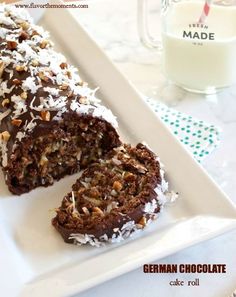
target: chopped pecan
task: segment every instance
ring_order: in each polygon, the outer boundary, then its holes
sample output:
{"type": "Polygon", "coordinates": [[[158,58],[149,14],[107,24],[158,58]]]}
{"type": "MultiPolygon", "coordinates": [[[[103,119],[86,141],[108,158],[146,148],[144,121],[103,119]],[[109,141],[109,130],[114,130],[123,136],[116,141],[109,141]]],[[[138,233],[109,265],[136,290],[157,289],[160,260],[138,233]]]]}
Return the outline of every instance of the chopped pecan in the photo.
{"type": "Polygon", "coordinates": [[[27,71],[27,67],[24,65],[17,65],[15,68],[17,72],[20,72],[27,71]]]}
{"type": "Polygon", "coordinates": [[[82,81],[78,82],[77,81],[76,85],[81,86],[86,86],[88,84],[86,82],[82,81]]]}
{"type": "Polygon", "coordinates": [[[39,61],[35,59],[31,61],[32,66],[36,67],[39,66],[39,61]]]}
{"type": "Polygon", "coordinates": [[[66,74],[70,80],[71,78],[72,80],[72,75],[70,71],[67,71],[66,74]]]}
{"type": "Polygon", "coordinates": [[[147,222],[146,217],[142,217],[140,221],[137,223],[140,225],[144,228],[145,227],[147,222]]]}
{"type": "Polygon", "coordinates": [[[88,129],[88,124],[86,123],[81,122],[80,124],[79,122],[79,126],[82,130],[87,131],[88,129]]]}
{"type": "Polygon", "coordinates": [[[20,27],[24,30],[28,30],[30,26],[31,25],[27,22],[25,21],[21,23],[20,22],[20,27]]]}
{"type": "Polygon", "coordinates": [[[84,199],[91,203],[92,205],[96,206],[100,206],[102,202],[102,201],[95,198],[84,196],[84,199]]]}
{"type": "Polygon", "coordinates": [[[39,36],[40,34],[35,30],[33,30],[31,34],[31,38],[32,37],[36,35],[39,36]]]}
{"type": "Polygon", "coordinates": [[[113,189],[118,192],[121,191],[122,187],[123,188],[122,184],[118,181],[115,181],[113,184],[113,189]]]}
{"type": "Polygon", "coordinates": [[[98,207],[93,207],[92,211],[94,212],[92,213],[96,213],[100,215],[104,216],[104,212],[98,207]]]}
{"type": "Polygon", "coordinates": [[[47,40],[43,40],[40,44],[40,48],[43,49],[45,49],[47,46],[48,45],[51,43],[47,40]]]}
{"type": "Polygon", "coordinates": [[[46,156],[44,155],[42,155],[40,161],[39,160],[39,165],[42,166],[46,165],[48,162],[48,160],[46,156]]]}
{"type": "Polygon", "coordinates": [[[68,64],[64,62],[63,61],[60,65],[60,68],[63,69],[67,68],[68,66],[68,64]]]}
{"type": "Polygon", "coordinates": [[[24,31],[22,31],[19,36],[19,42],[23,42],[21,41],[29,39],[29,37],[28,33],[27,33],[24,31]]]}
{"type": "Polygon", "coordinates": [[[0,133],[1,138],[5,141],[7,142],[8,141],[10,137],[10,133],[7,131],[3,131],[5,132],[0,133]]]}
{"type": "Polygon", "coordinates": [[[90,191],[90,195],[94,198],[100,197],[99,196],[99,191],[95,188],[97,187],[92,187],[90,191]]]}
{"type": "Polygon", "coordinates": [[[126,182],[130,182],[134,181],[135,177],[135,175],[133,173],[129,172],[125,172],[124,175],[124,179],[126,182]]]}
{"type": "Polygon", "coordinates": [[[9,105],[10,101],[10,100],[6,98],[4,99],[3,99],[2,103],[2,107],[7,107],[9,105]]]}
{"type": "Polygon", "coordinates": [[[60,90],[67,90],[69,87],[69,85],[65,84],[61,84],[63,85],[60,85],[59,89],[60,87],[60,90]]]}
{"type": "Polygon", "coordinates": [[[88,100],[87,97],[82,97],[80,98],[79,99],[79,103],[84,104],[88,104],[88,100]]]}
{"type": "Polygon", "coordinates": [[[2,77],[5,67],[5,63],[2,61],[0,61],[0,79],[2,77]]]}
{"type": "Polygon", "coordinates": [[[22,82],[18,79],[13,79],[12,83],[16,85],[20,85],[21,83],[22,82]]]}
{"type": "Polygon", "coordinates": [[[21,123],[22,125],[22,120],[20,119],[12,119],[11,124],[12,122],[12,125],[19,127],[20,127],[21,123]]]}
{"type": "Polygon", "coordinates": [[[50,121],[50,112],[48,111],[41,111],[41,118],[45,121],[50,121]]]}
{"type": "Polygon", "coordinates": [[[7,48],[10,50],[15,50],[17,47],[18,43],[15,41],[7,41],[7,48]]]}
{"type": "Polygon", "coordinates": [[[20,95],[21,98],[25,100],[27,99],[27,95],[28,96],[26,91],[23,91],[20,95]]]}
{"type": "Polygon", "coordinates": [[[44,74],[43,72],[39,72],[38,75],[40,79],[46,82],[50,81],[49,80],[49,77],[44,74]]]}

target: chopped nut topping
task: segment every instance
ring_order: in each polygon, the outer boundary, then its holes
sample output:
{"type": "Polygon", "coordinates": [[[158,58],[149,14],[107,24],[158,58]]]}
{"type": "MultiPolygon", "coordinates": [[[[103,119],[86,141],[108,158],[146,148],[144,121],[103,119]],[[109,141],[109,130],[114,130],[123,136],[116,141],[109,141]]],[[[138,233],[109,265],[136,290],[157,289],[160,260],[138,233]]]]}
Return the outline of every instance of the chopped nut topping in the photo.
{"type": "Polygon", "coordinates": [[[21,123],[22,125],[22,120],[20,119],[14,119],[11,121],[12,125],[19,127],[20,127],[21,123]]]}
{"type": "Polygon", "coordinates": [[[28,95],[27,96],[27,92],[25,91],[21,93],[20,96],[22,99],[26,100],[28,95]]]}
{"type": "Polygon", "coordinates": [[[87,131],[88,129],[88,124],[86,123],[81,122],[80,124],[79,122],[79,126],[82,130],[87,131]]]}
{"type": "Polygon", "coordinates": [[[143,227],[145,227],[147,222],[145,217],[142,217],[140,221],[137,223],[143,227]]]}
{"type": "Polygon", "coordinates": [[[17,65],[15,69],[16,69],[16,71],[20,72],[27,71],[27,67],[24,65],[17,65]]]}
{"type": "Polygon", "coordinates": [[[20,85],[21,83],[22,82],[18,79],[13,79],[12,83],[16,85],[20,85]]]}
{"type": "Polygon", "coordinates": [[[67,68],[68,66],[68,64],[64,62],[63,61],[60,65],[60,68],[63,69],[67,68]]]}
{"type": "Polygon", "coordinates": [[[70,80],[71,78],[72,80],[72,75],[70,71],[67,71],[66,74],[70,80]]]}
{"type": "Polygon", "coordinates": [[[10,50],[15,50],[16,49],[18,44],[17,43],[16,41],[7,41],[7,48],[10,50]]]}
{"type": "Polygon", "coordinates": [[[41,116],[44,121],[50,121],[50,112],[48,111],[41,111],[41,116]]]}
{"type": "Polygon", "coordinates": [[[49,76],[48,78],[43,72],[39,72],[38,75],[40,79],[46,82],[50,81],[49,80],[49,76]]]}
{"type": "Polygon", "coordinates": [[[95,188],[97,187],[92,187],[90,191],[90,195],[94,198],[95,198],[99,197],[99,193],[97,189],[95,188]]]}
{"type": "Polygon", "coordinates": [[[28,33],[27,33],[24,31],[22,31],[19,36],[19,40],[21,43],[24,39],[25,40],[29,39],[29,37],[28,33]]]}
{"type": "Polygon", "coordinates": [[[10,137],[10,133],[7,131],[3,131],[5,132],[0,133],[1,138],[5,141],[8,141],[10,137]]]}
{"type": "Polygon", "coordinates": [[[86,86],[88,84],[86,82],[80,81],[81,82],[77,82],[76,85],[81,86],[86,86]]]}
{"type": "Polygon", "coordinates": [[[87,104],[88,102],[87,98],[86,97],[83,97],[79,98],[79,103],[83,104],[87,104]]]}
{"type": "Polygon", "coordinates": [[[44,155],[43,155],[40,160],[39,163],[40,166],[43,166],[48,163],[48,160],[46,156],[44,155]]]}
{"type": "Polygon", "coordinates": [[[85,190],[85,188],[80,188],[77,192],[78,194],[82,194],[85,190]]]}
{"type": "Polygon", "coordinates": [[[61,91],[62,90],[67,90],[69,86],[70,85],[64,84],[63,84],[59,87],[61,91]]]}
{"type": "Polygon", "coordinates": [[[104,214],[104,212],[98,207],[93,207],[93,212],[103,216],[104,214]]]}
{"type": "Polygon", "coordinates": [[[31,34],[32,37],[36,35],[41,35],[35,30],[33,30],[31,34]]]}
{"type": "Polygon", "coordinates": [[[0,61],[0,79],[2,76],[4,71],[5,65],[6,64],[2,61],[0,61]]]}
{"type": "Polygon", "coordinates": [[[40,48],[43,49],[45,49],[48,44],[49,46],[50,42],[47,40],[43,40],[40,44],[40,48]]]}
{"type": "Polygon", "coordinates": [[[100,206],[102,202],[102,201],[95,198],[91,198],[91,197],[84,196],[84,199],[88,201],[93,205],[96,206],[100,206]]]}
{"type": "Polygon", "coordinates": [[[122,189],[123,186],[122,185],[119,181],[115,181],[113,184],[113,189],[118,192],[122,189]]]}
{"type": "Polygon", "coordinates": [[[30,26],[30,24],[29,23],[25,21],[26,22],[22,22],[20,25],[20,27],[24,30],[28,30],[30,26]]]}
{"type": "Polygon", "coordinates": [[[4,99],[2,102],[2,107],[4,107],[8,106],[10,102],[9,99],[4,99]]]}
{"type": "Polygon", "coordinates": [[[72,91],[70,91],[67,96],[68,98],[72,98],[74,96],[74,92],[72,91]]]}
{"type": "Polygon", "coordinates": [[[39,61],[34,59],[34,60],[31,61],[32,66],[36,67],[39,66],[39,61]]]}
{"type": "Polygon", "coordinates": [[[133,173],[129,172],[125,172],[124,176],[124,180],[128,182],[131,181],[133,181],[135,177],[133,173]]]}

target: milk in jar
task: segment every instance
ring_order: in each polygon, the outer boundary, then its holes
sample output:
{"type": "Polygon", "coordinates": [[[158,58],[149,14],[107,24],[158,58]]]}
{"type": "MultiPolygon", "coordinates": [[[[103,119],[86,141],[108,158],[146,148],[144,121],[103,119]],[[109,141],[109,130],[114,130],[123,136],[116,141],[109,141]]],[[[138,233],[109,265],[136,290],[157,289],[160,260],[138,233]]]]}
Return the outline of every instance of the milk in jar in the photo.
{"type": "Polygon", "coordinates": [[[194,91],[210,92],[236,83],[236,7],[230,7],[212,4],[208,16],[203,24],[199,23],[198,20],[201,14],[204,2],[198,1],[182,1],[175,4],[165,17],[165,22],[162,35],[164,62],[164,69],[167,77],[177,84],[194,91]]]}

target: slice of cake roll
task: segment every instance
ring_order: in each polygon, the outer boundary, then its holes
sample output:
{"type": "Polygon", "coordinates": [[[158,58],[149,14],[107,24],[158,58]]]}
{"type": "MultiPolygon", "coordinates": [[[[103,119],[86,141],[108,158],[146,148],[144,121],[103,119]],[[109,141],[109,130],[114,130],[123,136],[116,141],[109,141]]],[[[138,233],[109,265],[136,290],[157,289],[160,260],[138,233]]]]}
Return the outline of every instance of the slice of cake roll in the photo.
{"type": "Polygon", "coordinates": [[[95,96],[95,90],[90,89],[86,83],[81,80],[76,68],[67,63],[65,57],[54,50],[48,34],[40,27],[33,24],[31,19],[25,11],[10,6],[0,5],[0,163],[4,171],[6,183],[12,193],[21,194],[39,186],[47,186],[66,175],[74,173],[100,158],[113,148],[120,145],[119,137],[116,131],[117,125],[116,119],[110,110],[103,106],[95,96]]]}
{"type": "Polygon", "coordinates": [[[106,242],[118,242],[130,236],[133,232],[144,228],[149,222],[153,220],[160,211],[162,206],[166,200],[165,193],[169,185],[165,181],[163,175],[163,171],[155,154],[142,144],[138,144],[135,148],[128,145],[123,145],[112,150],[106,157],[91,165],[83,172],[81,176],[72,187],[72,191],[65,196],[60,207],[56,210],[57,214],[52,223],[67,243],[84,244],[88,243],[94,246],[99,246],[106,242]]]}

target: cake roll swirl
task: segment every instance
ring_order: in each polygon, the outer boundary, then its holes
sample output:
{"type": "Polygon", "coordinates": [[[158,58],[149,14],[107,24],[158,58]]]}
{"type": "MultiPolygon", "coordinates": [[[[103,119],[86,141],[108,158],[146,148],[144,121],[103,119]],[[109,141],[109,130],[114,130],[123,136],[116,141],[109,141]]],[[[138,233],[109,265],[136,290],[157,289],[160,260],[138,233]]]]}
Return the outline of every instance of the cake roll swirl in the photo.
{"type": "Polygon", "coordinates": [[[136,147],[126,144],[121,145],[108,153],[105,158],[88,166],[81,176],[72,187],[72,191],[65,196],[52,221],[53,226],[59,231],[65,242],[79,245],[88,244],[99,247],[108,242],[112,243],[121,241],[127,238],[135,232],[140,231],[153,220],[156,218],[162,207],[169,199],[167,191],[168,185],[164,178],[164,174],[157,157],[153,152],[140,142],[136,147]]]}

